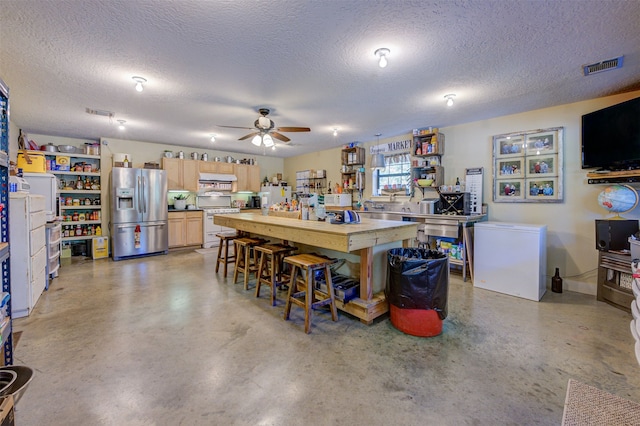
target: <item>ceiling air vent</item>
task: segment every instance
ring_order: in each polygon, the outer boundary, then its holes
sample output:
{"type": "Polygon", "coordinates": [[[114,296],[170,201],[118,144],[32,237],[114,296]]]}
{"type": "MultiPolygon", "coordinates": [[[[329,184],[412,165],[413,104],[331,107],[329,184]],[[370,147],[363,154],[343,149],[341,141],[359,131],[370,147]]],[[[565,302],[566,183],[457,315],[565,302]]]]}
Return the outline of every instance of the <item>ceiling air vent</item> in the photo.
{"type": "Polygon", "coordinates": [[[109,111],[103,110],[98,110],[89,108],[85,108],[86,112],[87,113],[91,115],[104,116],[111,118],[114,116],[114,113],[109,111]]]}
{"type": "Polygon", "coordinates": [[[597,63],[583,66],[583,71],[585,76],[614,69],[621,68],[623,64],[623,56],[603,61],[597,63]]]}

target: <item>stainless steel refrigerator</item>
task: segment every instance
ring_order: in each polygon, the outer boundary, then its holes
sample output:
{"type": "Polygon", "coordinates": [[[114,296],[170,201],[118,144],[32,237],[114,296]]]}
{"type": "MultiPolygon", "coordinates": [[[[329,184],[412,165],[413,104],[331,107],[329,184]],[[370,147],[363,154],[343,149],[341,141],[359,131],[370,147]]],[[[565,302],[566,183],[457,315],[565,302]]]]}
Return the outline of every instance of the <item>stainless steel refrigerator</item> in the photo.
{"type": "Polygon", "coordinates": [[[111,222],[112,254],[113,260],[119,260],[134,257],[168,253],[168,221],[167,180],[166,171],[153,169],[113,168],[111,174],[111,222]]]}

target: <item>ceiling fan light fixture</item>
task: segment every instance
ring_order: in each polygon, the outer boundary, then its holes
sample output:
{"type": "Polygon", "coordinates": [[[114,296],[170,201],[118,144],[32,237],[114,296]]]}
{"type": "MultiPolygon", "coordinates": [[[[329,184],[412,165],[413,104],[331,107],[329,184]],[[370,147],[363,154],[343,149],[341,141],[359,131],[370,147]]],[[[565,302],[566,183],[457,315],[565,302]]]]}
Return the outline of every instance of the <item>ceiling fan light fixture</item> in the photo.
{"type": "Polygon", "coordinates": [[[144,78],[139,76],[133,76],[132,78],[136,83],[135,87],[136,91],[141,92],[143,91],[144,87],[143,88],[143,83],[145,83],[148,81],[144,78]]]}
{"type": "Polygon", "coordinates": [[[378,48],[374,53],[379,59],[379,60],[378,64],[380,68],[384,68],[388,65],[387,57],[390,53],[390,49],[386,48],[378,48]]]}
{"type": "Polygon", "coordinates": [[[210,136],[210,140],[212,143],[216,141],[216,136],[217,135],[213,134],[210,136]]]}
{"type": "Polygon", "coordinates": [[[257,135],[252,139],[251,143],[259,147],[262,143],[262,137],[261,135],[257,135]]]}
{"type": "Polygon", "coordinates": [[[263,144],[267,147],[271,147],[275,145],[272,137],[268,134],[265,134],[263,138],[263,144]]]}
{"type": "Polygon", "coordinates": [[[453,106],[454,102],[454,100],[453,99],[457,96],[454,94],[448,94],[443,97],[446,99],[446,105],[450,107],[453,106]]]}
{"type": "Polygon", "coordinates": [[[338,136],[338,128],[334,128],[333,131],[333,136],[336,137],[338,136]]]}
{"type": "Polygon", "coordinates": [[[271,126],[271,120],[268,118],[264,116],[262,116],[258,118],[258,126],[264,129],[269,129],[271,126]]]}

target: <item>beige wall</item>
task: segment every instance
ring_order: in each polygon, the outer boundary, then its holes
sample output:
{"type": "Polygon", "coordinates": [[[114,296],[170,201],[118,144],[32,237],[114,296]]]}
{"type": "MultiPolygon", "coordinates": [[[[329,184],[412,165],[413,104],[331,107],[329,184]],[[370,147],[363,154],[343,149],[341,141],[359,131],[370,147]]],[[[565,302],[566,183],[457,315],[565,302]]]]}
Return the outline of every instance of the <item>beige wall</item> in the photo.
{"type": "MultiPolygon", "coordinates": [[[[609,214],[597,205],[597,196],[604,189],[604,185],[587,185],[586,171],[581,169],[580,163],[581,145],[581,115],[640,96],[640,91],[533,111],[439,129],[446,137],[445,153],[442,159],[447,183],[453,184],[457,176],[463,178],[466,168],[484,167],[483,200],[488,206],[488,220],[495,221],[547,225],[547,274],[551,277],[556,267],[560,268],[566,289],[591,294],[596,293],[597,265],[597,251],[595,247],[595,219],[608,218],[609,214]],[[555,204],[492,203],[492,136],[506,133],[548,128],[564,126],[564,202],[555,204]]],[[[295,176],[295,171],[313,168],[325,168],[332,183],[339,178],[340,148],[285,159],[285,169],[287,176],[295,176]]],[[[366,198],[370,196],[371,172],[367,167],[366,198]]],[[[630,219],[640,219],[640,207],[624,216],[630,219]]],[[[377,145],[378,141],[368,141],[363,144],[367,149],[367,161],[369,161],[368,146],[377,145]]],[[[416,123],[416,127],[424,127],[430,123],[416,123]]]]}
{"type": "MultiPolygon", "coordinates": [[[[443,161],[446,182],[453,183],[457,175],[463,177],[466,168],[483,167],[485,172],[483,189],[485,202],[488,206],[489,220],[498,221],[547,225],[547,263],[549,276],[558,266],[567,289],[595,295],[597,271],[597,253],[595,249],[594,220],[608,217],[607,213],[597,205],[597,197],[604,185],[587,185],[586,172],[580,166],[581,116],[586,113],[640,96],[640,91],[629,93],[549,108],[456,126],[441,128],[441,132],[446,135],[446,146],[443,161]],[[557,204],[492,203],[492,135],[546,128],[564,127],[564,202],[557,204]]],[[[270,177],[281,171],[290,185],[295,186],[295,171],[310,169],[325,169],[332,185],[340,181],[341,147],[284,159],[260,156],[255,157],[261,169],[261,175],[270,177]]],[[[164,150],[191,152],[184,147],[108,138],[102,148],[103,167],[110,168],[113,153],[125,152],[131,155],[134,166],[138,167],[149,161],[159,161],[164,150]]],[[[49,143],[81,145],[88,140],[53,137],[42,135],[28,135],[39,144],[49,143]]],[[[15,160],[18,130],[10,124],[11,137],[10,142],[11,158],[15,160]]],[[[370,158],[368,151],[370,146],[398,139],[399,135],[394,137],[363,142],[367,152],[367,163],[370,158]]],[[[227,155],[242,158],[246,155],[212,150],[206,150],[210,157],[227,155]]],[[[367,166],[365,199],[370,195],[371,183],[371,174],[367,166]]],[[[631,219],[640,219],[640,208],[624,215],[631,219]]],[[[422,127],[430,123],[416,123],[416,127],[422,127]]]]}

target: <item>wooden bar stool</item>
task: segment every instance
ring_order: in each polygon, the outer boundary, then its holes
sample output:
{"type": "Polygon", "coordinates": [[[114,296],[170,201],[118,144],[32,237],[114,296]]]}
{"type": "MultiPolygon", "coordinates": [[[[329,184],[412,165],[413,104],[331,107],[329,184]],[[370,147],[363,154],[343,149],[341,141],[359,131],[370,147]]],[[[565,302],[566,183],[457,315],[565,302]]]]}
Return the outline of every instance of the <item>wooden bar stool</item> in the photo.
{"type": "Polygon", "coordinates": [[[257,265],[258,267],[257,256],[254,247],[267,242],[267,240],[258,238],[244,237],[234,239],[236,262],[234,273],[233,282],[236,284],[239,272],[244,274],[244,289],[248,291],[248,284],[251,273],[257,273],[257,265]]]}
{"type": "Polygon", "coordinates": [[[236,258],[235,251],[233,256],[229,256],[229,243],[239,237],[238,233],[232,232],[222,232],[215,235],[220,239],[220,242],[216,264],[215,272],[218,273],[221,262],[224,265],[223,272],[225,279],[227,275],[228,263],[235,263],[236,258]]]}
{"type": "Polygon", "coordinates": [[[258,253],[259,258],[258,265],[257,280],[255,296],[259,297],[262,284],[269,286],[271,291],[271,303],[274,307],[276,303],[276,289],[283,284],[282,264],[284,257],[291,255],[298,248],[282,244],[266,244],[257,246],[253,249],[258,253]]]}
{"type": "Polygon", "coordinates": [[[292,266],[291,275],[288,294],[284,312],[284,319],[288,321],[292,303],[305,309],[305,333],[309,333],[311,324],[311,311],[325,305],[330,305],[332,320],[337,322],[337,310],[331,277],[330,266],[333,262],[333,260],[311,254],[300,254],[284,258],[284,262],[292,266]],[[328,295],[327,294],[315,289],[315,273],[320,270],[324,270],[328,295]],[[299,279],[296,277],[299,271],[303,278],[299,279]]]}

